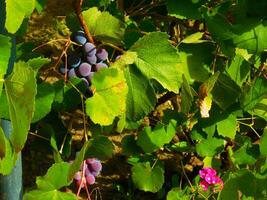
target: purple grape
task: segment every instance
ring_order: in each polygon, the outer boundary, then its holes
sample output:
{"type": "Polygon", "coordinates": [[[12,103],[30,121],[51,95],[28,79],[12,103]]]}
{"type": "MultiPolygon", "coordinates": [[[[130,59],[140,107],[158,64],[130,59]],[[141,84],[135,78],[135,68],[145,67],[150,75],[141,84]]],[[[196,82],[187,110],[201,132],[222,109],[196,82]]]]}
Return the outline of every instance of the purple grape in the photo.
{"type": "Polygon", "coordinates": [[[80,187],[81,184],[81,188],[84,188],[86,183],[84,183],[84,182],[81,178],[80,180],[76,180],[76,183],[77,187],[80,187]]]}
{"type": "Polygon", "coordinates": [[[91,69],[92,68],[91,65],[85,62],[83,63],[79,66],[79,72],[81,76],[86,77],[90,75],[91,69]]]}
{"type": "Polygon", "coordinates": [[[99,172],[102,170],[102,165],[100,161],[99,160],[95,160],[95,162],[90,164],[90,166],[87,166],[92,170],[90,171],[99,172]]]}
{"type": "Polygon", "coordinates": [[[77,31],[74,35],[74,42],[75,42],[81,45],[84,45],[87,41],[85,34],[83,31],[77,31]]]}
{"type": "Polygon", "coordinates": [[[70,54],[67,59],[67,63],[70,68],[75,68],[79,66],[81,62],[81,59],[77,54],[73,53],[74,54],[70,54]]]}
{"type": "Polygon", "coordinates": [[[75,69],[73,68],[69,70],[68,73],[68,78],[76,77],[77,76],[75,72],[75,69]]]}
{"type": "Polygon", "coordinates": [[[59,68],[60,73],[64,75],[66,73],[68,73],[68,70],[64,65],[59,68]]]}
{"type": "Polygon", "coordinates": [[[88,174],[90,175],[86,176],[86,180],[87,184],[92,185],[95,183],[95,178],[92,174],[88,174]]]}
{"type": "Polygon", "coordinates": [[[108,68],[107,64],[100,62],[99,64],[98,62],[95,66],[95,70],[98,71],[103,68],[108,68]]]}
{"type": "Polygon", "coordinates": [[[104,49],[99,49],[96,54],[100,61],[104,61],[107,60],[108,56],[108,52],[104,49]]]}
{"type": "Polygon", "coordinates": [[[94,44],[87,42],[86,44],[85,42],[84,49],[85,53],[86,52],[88,56],[91,56],[96,54],[96,48],[94,44]]]}
{"type": "Polygon", "coordinates": [[[86,87],[89,87],[89,83],[87,79],[85,78],[81,78],[81,81],[82,79],[86,87]]]}
{"type": "Polygon", "coordinates": [[[94,55],[90,56],[87,56],[87,61],[91,64],[93,65],[96,64],[97,60],[97,57],[94,55]]]}
{"type": "Polygon", "coordinates": [[[77,180],[81,180],[82,177],[82,173],[83,172],[79,171],[75,173],[74,179],[77,180]]]}
{"type": "Polygon", "coordinates": [[[89,72],[91,73],[87,76],[87,79],[90,83],[92,80],[93,76],[95,72],[89,72]]]}

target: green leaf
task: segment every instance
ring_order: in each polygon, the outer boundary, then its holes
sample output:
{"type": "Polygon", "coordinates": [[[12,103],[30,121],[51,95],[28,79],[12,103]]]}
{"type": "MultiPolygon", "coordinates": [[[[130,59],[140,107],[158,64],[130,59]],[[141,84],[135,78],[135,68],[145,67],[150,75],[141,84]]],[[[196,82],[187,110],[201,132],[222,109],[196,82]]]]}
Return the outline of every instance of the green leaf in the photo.
{"type": "Polygon", "coordinates": [[[167,5],[168,13],[172,16],[176,17],[180,19],[200,19],[201,17],[201,13],[200,15],[199,8],[200,8],[203,3],[204,5],[205,0],[196,1],[192,0],[167,0],[167,5]]]}
{"type": "Polygon", "coordinates": [[[85,158],[85,155],[89,147],[92,143],[89,141],[88,141],[84,143],[82,148],[76,157],[74,161],[70,166],[68,174],[68,181],[71,181],[73,178],[76,172],[80,170],[81,165],[85,158]]]}
{"type": "Polygon", "coordinates": [[[154,193],[160,190],[164,182],[164,170],[158,165],[152,168],[151,167],[149,162],[145,162],[147,163],[138,163],[132,167],[132,179],[136,187],[141,190],[148,192],[152,192],[154,193]]]}
{"type": "Polygon", "coordinates": [[[5,156],[6,152],[6,144],[7,140],[6,142],[7,139],[1,126],[0,127],[0,159],[1,159],[5,156]]]}
{"type": "Polygon", "coordinates": [[[145,116],[152,111],[156,103],[156,95],[153,88],[147,79],[140,72],[135,66],[129,66],[128,68],[124,70],[124,73],[128,87],[128,91],[126,103],[126,115],[127,119],[133,121],[137,121],[145,116]]]}
{"type": "Polygon", "coordinates": [[[42,66],[51,62],[51,59],[47,58],[39,57],[35,58],[33,58],[27,61],[27,62],[32,69],[36,71],[38,71],[42,66]]]}
{"type": "Polygon", "coordinates": [[[29,192],[25,194],[24,193],[23,199],[26,200],[77,200],[77,198],[75,194],[71,193],[61,192],[56,190],[48,191],[38,190],[34,190],[29,192]]]}
{"type": "Polygon", "coordinates": [[[256,105],[258,103],[263,99],[267,97],[267,82],[265,78],[261,77],[259,77],[253,82],[251,86],[244,89],[240,98],[241,106],[243,109],[247,111],[253,109],[256,105]]]}
{"type": "Polygon", "coordinates": [[[224,141],[223,139],[219,139],[214,137],[210,137],[212,138],[209,138],[201,140],[201,142],[196,145],[196,150],[199,155],[203,157],[207,156],[211,157],[219,153],[223,150],[224,146],[224,141]]]}
{"type": "Polygon", "coordinates": [[[195,81],[199,81],[203,82],[207,80],[209,77],[210,67],[214,58],[215,57],[211,54],[205,53],[215,51],[215,46],[211,43],[202,43],[200,44],[181,44],[179,47],[180,65],[179,63],[181,69],[180,70],[185,76],[188,82],[191,83],[195,80],[195,81]]]}
{"type": "Polygon", "coordinates": [[[5,144],[5,156],[2,158],[0,158],[0,174],[7,175],[11,173],[13,168],[15,165],[17,158],[17,154],[14,153],[10,142],[6,137],[5,144]]]}
{"type": "Polygon", "coordinates": [[[104,69],[95,74],[93,78],[91,87],[94,92],[93,97],[86,99],[86,112],[90,117],[94,123],[97,123],[103,125],[108,125],[112,124],[115,117],[122,115],[125,111],[126,107],[126,97],[128,88],[122,71],[118,69],[112,68],[107,68],[109,69],[104,69]]]}
{"type": "Polygon", "coordinates": [[[254,165],[257,160],[257,159],[259,155],[259,149],[258,145],[252,145],[250,140],[246,142],[245,142],[238,150],[234,152],[233,157],[234,163],[240,165],[246,165],[244,164],[254,165]]]}
{"type": "Polygon", "coordinates": [[[8,98],[10,119],[11,119],[13,129],[11,136],[11,142],[16,152],[18,152],[23,148],[25,141],[26,143],[27,136],[34,111],[35,101],[35,96],[37,91],[36,86],[36,82],[35,78],[34,71],[28,67],[27,63],[23,62],[19,62],[14,65],[13,73],[7,78],[5,83],[6,89],[6,93],[8,98]]]}
{"type": "Polygon", "coordinates": [[[1,51],[0,58],[0,97],[2,93],[3,84],[3,80],[4,76],[6,73],[8,67],[9,59],[11,55],[11,49],[12,45],[11,42],[11,38],[9,36],[5,36],[0,34],[0,53],[1,51]]]}
{"type": "Polygon", "coordinates": [[[65,162],[60,162],[62,163],[56,163],[51,166],[48,170],[45,176],[41,177],[37,177],[36,184],[37,182],[38,189],[45,191],[51,191],[59,189],[65,186],[71,185],[69,184],[71,183],[68,179],[67,180],[70,167],[70,164],[65,162]]]}
{"type": "Polygon", "coordinates": [[[181,89],[181,111],[184,113],[188,113],[192,105],[193,99],[193,94],[192,94],[190,86],[187,81],[184,75],[183,76],[183,83],[181,89]]]}
{"type": "Polygon", "coordinates": [[[230,65],[228,69],[226,70],[229,75],[232,79],[233,80],[241,87],[244,82],[247,78],[249,74],[250,70],[250,63],[245,60],[241,55],[236,54],[230,65]]]}
{"type": "Polygon", "coordinates": [[[186,195],[184,190],[179,189],[181,188],[175,187],[177,188],[173,188],[168,192],[167,196],[167,200],[188,200],[190,199],[190,195],[186,195]]]}
{"type": "Polygon", "coordinates": [[[44,8],[48,0],[36,0],[36,1],[35,5],[36,3],[35,7],[38,12],[38,13],[42,12],[42,11],[44,8]]]}
{"type": "Polygon", "coordinates": [[[259,148],[260,146],[260,151],[261,155],[266,156],[267,158],[267,128],[265,128],[264,131],[263,135],[262,135],[260,140],[260,144],[259,148]]]}
{"type": "Polygon", "coordinates": [[[9,33],[14,33],[18,30],[22,23],[25,17],[29,17],[33,10],[35,6],[35,0],[26,0],[22,1],[12,0],[6,0],[6,19],[5,26],[9,33]]]}
{"type": "Polygon", "coordinates": [[[114,145],[113,144],[107,137],[103,136],[99,136],[95,138],[93,138],[90,142],[91,144],[86,153],[86,158],[90,157],[92,158],[96,158],[101,160],[105,160],[111,158],[113,154],[114,149],[114,145]]]}
{"type": "Polygon", "coordinates": [[[190,43],[188,44],[192,43],[190,44],[194,43],[198,43],[207,42],[207,40],[201,40],[202,36],[203,38],[204,32],[197,32],[195,33],[194,33],[188,36],[180,42],[183,43],[190,43]]]}
{"type": "Polygon", "coordinates": [[[139,134],[137,140],[137,144],[147,153],[151,153],[157,150],[162,147],[164,146],[162,145],[169,143],[172,139],[176,133],[176,124],[175,120],[171,120],[169,125],[166,127],[165,128],[162,124],[158,124],[152,131],[150,126],[144,128],[144,130],[140,133],[139,134]]]}
{"type": "Polygon", "coordinates": [[[163,87],[171,91],[178,93],[178,91],[182,82],[182,73],[183,73],[179,67],[179,58],[177,53],[174,47],[170,44],[168,40],[169,36],[165,33],[159,32],[153,32],[144,36],[140,39],[131,47],[129,51],[137,53],[137,59],[134,61],[137,67],[146,77],[150,79],[154,79],[160,83],[163,87]]]}
{"type": "Polygon", "coordinates": [[[237,127],[237,123],[236,118],[234,115],[230,114],[228,117],[218,122],[217,123],[217,128],[218,134],[224,136],[224,137],[228,137],[232,139],[234,139],[236,134],[237,127]]]}
{"type": "Polygon", "coordinates": [[[133,155],[137,155],[141,153],[142,153],[142,149],[138,146],[136,142],[135,137],[134,135],[127,135],[124,137],[123,138],[121,142],[122,150],[122,154],[128,156],[133,155]]]}
{"type": "Polygon", "coordinates": [[[35,100],[35,109],[34,116],[32,120],[32,123],[36,122],[43,118],[44,117],[50,112],[52,104],[54,100],[55,94],[54,88],[51,84],[44,82],[40,84],[38,84],[37,89],[37,94],[35,100]]]}
{"type": "Polygon", "coordinates": [[[267,122],[267,98],[262,99],[259,103],[258,103],[254,106],[253,110],[248,111],[250,114],[259,116],[260,117],[266,120],[267,122]]]}
{"type": "Polygon", "coordinates": [[[218,105],[224,110],[228,108],[228,107],[236,102],[238,97],[239,97],[241,91],[239,87],[231,78],[226,75],[221,73],[218,78],[217,82],[215,84],[213,89],[211,93],[212,93],[213,99],[216,103],[218,105]]]}
{"type": "Polygon", "coordinates": [[[117,45],[121,45],[122,43],[125,30],[124,24],[119,20],[105,11],[106,12],[101,12],[95,7],[93,7],[83,12],[84,19],[89,29],[91,34],[98,40],[102,41],[103,42],[111,43],[117,45]]]}

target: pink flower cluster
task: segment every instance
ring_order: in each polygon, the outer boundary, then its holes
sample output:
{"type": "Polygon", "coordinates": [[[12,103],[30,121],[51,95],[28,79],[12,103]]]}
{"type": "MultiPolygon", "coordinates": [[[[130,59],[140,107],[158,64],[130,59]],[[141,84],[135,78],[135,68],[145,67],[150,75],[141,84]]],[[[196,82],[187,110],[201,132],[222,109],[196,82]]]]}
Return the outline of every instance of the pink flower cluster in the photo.
{"type": "Polygon", "coordinates": [[[216,170],[213,169],[209,167],[205,168],[203,168],[203,169],[199,171],[200,178],[203,179],[200,182],[200,186],[202,187],[204,191],[207,191],[210,185],[212,188],[213,192],[216,192],[218,190],[222,190],[224,185],[222,180],[217,174],[216,170]]]}

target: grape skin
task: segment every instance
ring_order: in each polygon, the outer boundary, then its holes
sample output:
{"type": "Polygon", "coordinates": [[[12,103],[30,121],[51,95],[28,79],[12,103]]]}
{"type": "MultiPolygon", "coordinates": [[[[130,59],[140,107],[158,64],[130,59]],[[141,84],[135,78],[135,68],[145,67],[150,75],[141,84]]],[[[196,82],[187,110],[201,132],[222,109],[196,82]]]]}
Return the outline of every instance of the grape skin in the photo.
{"type": "Polygon", "coordinates": [[[108,52],[104,49],[99,49],[96,54],[100,61],[104,61],[107,60],[108,56],[108,52]]]}
{"type": "Polygon", "coordinates": [[[79,66],[79,72],[81,76],[85,77],[89,76],[89,75],[91,71],[91,67],[92,69],[91,65],[85,62],[83,63],[79,66]]]}
{"type": "Polygon", "coordinates": [[[74,42],[75,42],[81,45],[84,45],[87,41],[85,34],[83,31],[77,31],[74,35],[74,42]]]}

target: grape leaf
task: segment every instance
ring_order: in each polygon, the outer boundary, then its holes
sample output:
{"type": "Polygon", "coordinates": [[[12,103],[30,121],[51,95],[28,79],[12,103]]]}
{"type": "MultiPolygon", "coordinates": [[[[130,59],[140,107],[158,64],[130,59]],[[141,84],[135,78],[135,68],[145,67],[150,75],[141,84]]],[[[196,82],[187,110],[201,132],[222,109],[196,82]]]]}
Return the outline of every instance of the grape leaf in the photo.
{"type": "Polygon", "coordinates": [[[121,70],[113,68],[109,68],[107,69],[103,69],[96,73],[93,78],[91,87],[94,92],[93,97],[86,99],[86,112],[90,117],[94,123],[97,123],[103,125],[111,125],[115,117],[119,116],[125,112],[126,106],[126,97],[128,89],[123,73],[121,70]]]}
{"type": "Polygon", "coordinates": [[[37,89],[37,94],[35,100],[35,110],[32,122],[33,123],[38,121],[44,117],[50,112],[52,103],[53,103],[55,95],[54,87],[48,83],[44,82],[40,84],[38,84],[37,89]]]}
{"type": "Polygon", "coordinates": [[[192,94],[190,86],[187,81],[184,75],[183,76],[183,83],[181,89],[181,111],[185,113],[188,113],[192,105],[193,99],[193,94],[192,94]]]}
{"type": "Polygon", "coordinates": [[[37,71],[44,65],[49,63],[50,61],[51,63],[51,59],[42,57],[35,57],[37,58],[32,58],[27,61],[27,62],[32,69],[37,71]]]}
{"type": "Polygon", "coordinates": [[[0,97],[2,93],[3,84],[3,80],[4,76],[6,73],[8,66],[9,60],[11,53],[11,38],[9,36],[1,35],[0,33],[0,53],[1,51],[0,58],[0,97]]]}
{"type": "Polygon", "coordinates": [[[14,33],[18,30],[22,23],[25,17],[29,17],[33,10],[35,6],[35,0],[26,0],[22,1],[12,0],[6,0],[6,19],[5,26],[9,33],[14,33]]]}
{"type": "Polygon", "coordinates": [[[122,43],[125,30],[124,24],[118,19],[111,15],[107,12],[103,12],[99,11],[96,7],[94,7],[82,12],[86,23],[89,29],[91,34],[98,40],[109,43],[112,43],[116,45],[121,45],[122,43]]]}
{"type": "Polygon", "coordinates": [[[152,168],[151,167],[149,162],[145,162],[147,163],[139,163],[135,164],[132,168],[132,179],[137,188],[139,189],[147,192],[147,191],[155,193],[156,192],[160,190],[164,182],[164,170],[158,165],[152,168]]]}
{"type": "Polygon", "coordinates": [[[176,17],[180,19],[200,19],[201,17],[201,13],[199,12],[199,8],[200,8],[203,3],[204,5],[205,0],[196,1],[188,0],[167,0],[167,5],[168,13],[172,16],[176,17]]]}
{"type": "Polygon", "coordinates": [[[213,99],[216,103],[218,105],[224,110],[228,108],[228,107],[236,102],[241,92],[241,90],[239,86],[228,76],[224,74],[221,73],[218,78],[217,82],[216,82],[212,91],[212,95],[213,99]]]}
{"type": "Polygon", "coordinates": [[[31,121],[33,116],[35,103],[35,96],[37,91],[36,87],[36,83],[34,71],[24,62],[15,63],[13,72],[6,80],[5,84],[9,107],[9,113],[13,128],[11,136],[11,142],[17,153],[22,149],[27,138],[28,130],[29,130],[31,121]]]}
{"type": "Polygon", "coordinates": [[[177,188],[173,188],[168,192],[167,196],[167,200],[186,200],[190,199],[190,195],[187,195],[185,192],[185,190],[181,190],[180,188],[176,187],[177,188]]]}
{"type": "Polygon", "coordinates": [[[162,145],[169,143],[172,139],[174,136],[176,132],[176,125],[175,120],[171,120],[169,125],[166,127],[165,128],[162,124],[157,125],[152,131],[150,125],[149,127],[145,127],[143,131],[138,135],[137,142],[138,146],[139,146],[147,153],[151,153],[157,150],[162,147],[164,146],[162,145]]]}
{"type": "Polygon", "coordinates": [[[75,194],[71,193],[61,192],[57,190],[46,191],[42,190],[34,190],[29,192],[25,194],[24,193],[23,199],[26,200],[77,200],[77,198],[75,194]]]}
{"type": "Polygon", "coordinates": [[[129,120],[133,121],[137,121],[142,118],[147,114],[152,111],[156,103],[156,95],[153,88],[147,79],[140,72],[135,66],[129,66],[128,68],[124,70],[124,73],[128,87],[128,91],[126,103],[126,118],[129,120]]]}
{"type": "Polygon", "coordinates": [[[224,140],[222,139],[220,139],[213,137],[210,138],[201,140],[201,142],[196,145],[196,150],[199,155],[203,157],[208,156],[213,156],[219,153],[223,150],[224,146],[224,140]]]}
{"type": "Polygon", "coordinates": [[[230,114],[228,117],[218,122],[217,123],[217,128],[218,134],[224,136],[224,137],[228,137],[232,139],[234,139],[236,134],[237,127],[237,123],[236,118],[234,115],[230,114]]]}
{"type": "Polygon", "coordinates": [[[236,54],[231,63],[228,69],[226,70],[229,75],[232,79],[233,80],[241,87],[244,82],[248,76],[250,71],[250,66],[249,62],[248,62],[240,55],[236,54]]]}
{"type": "Polygon", "coordinates": [[[254,81],[250,87],[246,87],[242,93],[241,98],[240,96],[241,107],[245,110],[247,111],[253,109],[257,103],[258,103],[263,99],[267,97],[267,81],[263,77],[259,77],[254,81]]]}
{"type": "Polygon", "coordinates": [[[262,135],[260,140],[260,144],[259,148],[260,146],[260,151],[261,155],[266,156],[267,158],[267,128],[265,128],[264,131],[263,135],[262,135]]]}
{"type": "Polygon", "coordinates": [[[64,162],[60,162],[62,163],[56,163],[51,166],[48,170],[45,176],[41,177],[37,177],[36,182],[38,189],[45,191],[51,191],[59,189],[65,186],[71,185],[69,184],[71,183],[68,179],[67,181],[70,165],[71,164],[64,162]]]}
{"type": "Polygon", "coordinates": [[[131,47],[129,51],[137,53],[137,58],[135,61],[135,63],[138,68],[146,77],[150,79],[154,79],[160,83],[163,87],[169,90],[177,93],[179,89],[182,82],[182,75],[183,73],[182,68],[179,67],[179,58],[177,53],[175,49],[168,41],[169,36],[165,33],[157,32],[153,32],[144,36],[140,39],[131,47]]]}
{"type": "Polygon", "coordinates": [[[92,138],[90,141],[91,144],[87,150],[85,157],[86,158],[90,157],[91,158],[96,158],[102,160],[104,160],[112,157],[114,149],[113,143],[106,137],[104,136],[97,136],[99,137],[92,138]]]}

